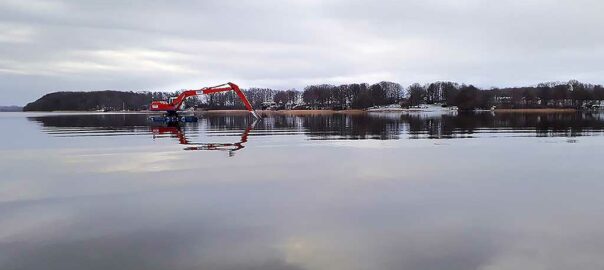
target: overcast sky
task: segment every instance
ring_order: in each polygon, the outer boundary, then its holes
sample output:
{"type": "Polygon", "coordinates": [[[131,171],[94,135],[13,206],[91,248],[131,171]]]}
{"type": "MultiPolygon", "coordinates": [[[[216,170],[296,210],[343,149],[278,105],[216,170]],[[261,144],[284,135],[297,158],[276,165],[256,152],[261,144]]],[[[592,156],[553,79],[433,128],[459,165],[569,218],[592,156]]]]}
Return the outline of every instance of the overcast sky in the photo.
{"type": "Polygon", "coordinates": [[[83,1],[1,0],[0,8],[0,105],[23,105],[48,92],[63,90],[176,90],[184,88],[194,88],[232,81],[243,87],[303,88],[307,84],[394,81],[406,86],[413,82],[425,83],[438,80],[448,80],[470,83],[483,87],[533,84],[544,81],[565,81],[573,79],[594,83],[604,83],[604,0],[519,0],[515,1],[469,0],[366,1],[338,0],[267,0],[242,1],[220,0],[198,1],[120,1],[97,0],[83,1]]]}

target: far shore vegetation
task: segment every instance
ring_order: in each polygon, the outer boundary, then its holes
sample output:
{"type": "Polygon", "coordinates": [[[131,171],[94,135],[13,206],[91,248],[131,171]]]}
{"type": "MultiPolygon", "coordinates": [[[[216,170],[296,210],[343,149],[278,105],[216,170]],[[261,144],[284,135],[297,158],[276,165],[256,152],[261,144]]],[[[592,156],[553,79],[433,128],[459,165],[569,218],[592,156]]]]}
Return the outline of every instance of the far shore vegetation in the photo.
{"type": "MultiPolygon", "coordinates": [[[[509,111],[586,110],[604,108],[604,86],[584,83],[574,80],[567,82],[554,82],[522,87],[481,89],[472,85],[449,82],[436,82],[423,85],[417,83],[404,87],[399,83],[389,82],[335,85],[323,84],[306,86],[303,91],[262,88],[251,88],[244,91],[253,106],[258,109],[283,110],[360,110],[382,106],[392,105],[404,108],[427,104],[437,104],[443,106],[456,106],[459,110],[494,109],[504,112],[509,111]]],[[[133,111],[146,110],[151,100],[166,100],[170,97],[178,95],[179,92],[150,92],[146,91],[130,92],[106,90],[107,91],[73,92],[55,92],[46,95],[24,107],[24,111],[133,111]]],[[[202,110],[232,110],[243,109],[243,106],[234,92],[216,94],[189,98],[184,107],[202,110]]]]}
{"type": "Polygon", "coordinates": [[[19,112],[23,110],[23,107],[19,106],[0,106],[0,112],[19,112]]]}

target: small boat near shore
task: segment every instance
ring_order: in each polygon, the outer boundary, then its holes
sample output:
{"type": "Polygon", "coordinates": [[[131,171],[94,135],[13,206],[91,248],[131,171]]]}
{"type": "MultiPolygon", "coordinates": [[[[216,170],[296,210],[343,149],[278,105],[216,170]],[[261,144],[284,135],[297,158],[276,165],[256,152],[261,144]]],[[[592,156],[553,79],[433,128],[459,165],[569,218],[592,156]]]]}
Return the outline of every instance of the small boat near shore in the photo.
{"type": "Polygon", "coordinates": [[[366,109],[367,112],[402,112],[406,110],[399,105],[397,104],[391,104],[393,105],[377,106],[371,107],[366,109]]]}
{"type": "Polygon", "coordinates": [[[404,108],[397,104],[392,105],[371,107],[367,109],[367,112],[394,112],[417,113],[450,113],[457,112],[458,108],[455,106],[451,106],[449,107],[438,104],[423,104],[406,108],[404,108]]]}

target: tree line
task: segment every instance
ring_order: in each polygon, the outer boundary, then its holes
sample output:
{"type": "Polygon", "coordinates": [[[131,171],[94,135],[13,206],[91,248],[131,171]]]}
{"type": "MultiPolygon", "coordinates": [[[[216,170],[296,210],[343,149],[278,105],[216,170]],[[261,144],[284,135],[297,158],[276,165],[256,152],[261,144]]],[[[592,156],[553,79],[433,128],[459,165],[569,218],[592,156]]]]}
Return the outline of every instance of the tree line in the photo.
{"type": "MultiPolygon", "coordinates": [[[[498,88],[481,89],[476,86],[451,82],[438,82],[423,84],[415,83],[405,87],[397,83],[385,81],[373,84],[362,83],[335,85],[326,84],[310,85],[299,91],[293,89],[281,90],[266,88],[251,88],[243,90],[253,106],[257,108],[269,107],[276,108],[305,109],[361,109],[392,104],[399,104],[404,107],[415,106],[422,104],[441,104],[445,106],[456,106],[460,109],[467,110],[480,108],[488,109],[494,106],[505,108],[581,108],[588,107],[604,99],[604,86],[597,84],[588,84],[573,80],[567,82],[553,82],[524,87],[498,88]]],[[[79,110],[145,110],[152,100],[166,100],[177,95],[181,92],[126,92],[109,91],[77,92],[56,92],[48,94],[24,107],[24,111],[79,110]]],[[[185,103],[185,107],[193,107],[205,109],[244,109],[243,105],[233,91],[189,98],[185,103]]]]}
{"type": "MultiPolygon", "coordinates": [[[[365,83],[357,84],[347,84],[338,86],[326,84],[312,85],[305,87],[303,91],[298,91],[293,89],[287,90],[277,90],[265,88],[252,88],[243,90],[252,105],[256,108],[260,108],[269,103],[273,104],[278,107],[298,108],[307,109],[359,109],[400,102],[404,97],[404,89],[400,84],[391,82],[381,82],[379,83],[370,85],[365,83]]],[[[243,108],[243,106],[234,92],[226,92],[207,96],[196,97],[187,101],[185,105],[211,109],[224,109],[243,108]]]]}
{"type": "MultiPolygon", "coordinates": [[[[312,85],[305,87],[303,91],[289,90],[277,90],[262,88],[255,88],[244,90],[253,106],[258,108],[267,103],[273,103],[279,108],[326,109],[361,109],[392,104],[399,104],[404,107],[416,106],[422,104],[441,104],[445,106],[456,106],[461,110],[482,109],[489,109],[493,106],[505,108],[583,108],[595,102],[604,100],[604,86],[584,83],[574,80],[567,82],[557,82],[541,83],[535,86],[482,89],[472,85],[444,81],[425,84],[414,83],[405,88],[397,83],[384,81],[376,84],[369,83],[333,85],[327,84],[312,85]]],[[[217,95],[194,100],[188,105],[211,109],[221,109],[244,108],[234,93],[222,93],[217,95]]]]}

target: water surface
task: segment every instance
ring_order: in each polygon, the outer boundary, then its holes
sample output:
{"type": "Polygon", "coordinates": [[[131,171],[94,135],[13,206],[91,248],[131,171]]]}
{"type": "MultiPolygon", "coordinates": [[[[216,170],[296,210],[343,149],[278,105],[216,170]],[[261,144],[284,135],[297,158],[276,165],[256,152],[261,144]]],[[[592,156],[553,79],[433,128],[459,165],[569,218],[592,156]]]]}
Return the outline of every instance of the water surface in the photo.
{"type": "Polygon", "coordinates": [[[199,122],[180,125],[151,124],[143,114],[87,114],[1,113],[0,118],[0,269],[461,269],[604,269],[603,191],[604,116],[597,114],[470,114],[456,115],[346,114],[294,116],[274,115],[257,122],[247,115],[213,114],[202,117],[199,122]]]}

